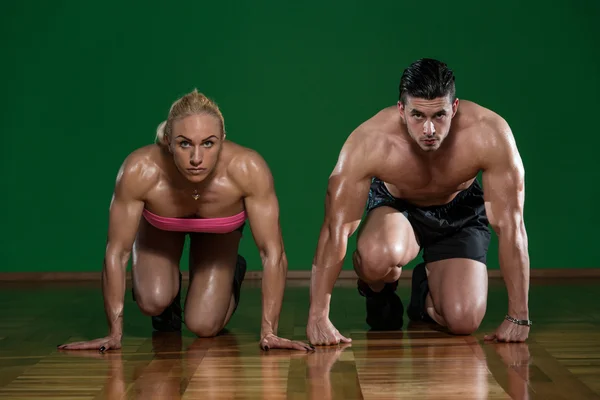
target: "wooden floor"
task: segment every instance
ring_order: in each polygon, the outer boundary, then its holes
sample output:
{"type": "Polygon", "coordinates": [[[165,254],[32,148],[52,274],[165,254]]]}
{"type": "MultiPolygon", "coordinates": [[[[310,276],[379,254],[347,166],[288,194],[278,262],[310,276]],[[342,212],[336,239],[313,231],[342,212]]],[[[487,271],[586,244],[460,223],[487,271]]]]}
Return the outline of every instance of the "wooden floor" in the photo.
{"type": "MultiPolygon", "coordinates": [[[[0,283],[0,399],[7,399],[252,399],[510,399],[600,399],[600,313],[599,298],[600,280],[563,280],[557,281],[533,281],[531,291],[531,317],[535,323],[527,344],[487,344],[481,338],[500,323],[506,310],[506,294],[501,281],[492,279],[486,317],[479,332],[469,337],[455,337],[425,326],[407,326],[400,332],[368,332],[364,319],[364,299],[357,294],[354,284],[336,286],[331,312],[332,320],[342,333],[352,337],[354,343],[345,347],[318,348],[314,353],[279,351],[262,352],[258,347],[261,299],[259,286],[248,281],[244,284],[241,303],[225,334],[213,339],[196,339],[187,330],[180,334],[152,334],[149,318],[140,313],[128,294],[125,311],[125,336],[122,350],[103,354],[93,351],[57,352],[56,345],[69,341],[100,337],[106,332],[99,283],[0,283]]],[[[287,289],[280,329],[281,335],[304,340],[309,288],[299,285],[287,289]]],[[[406,305],[409,292],[409,282],[401,282],[399,292],[406,305]]]]}

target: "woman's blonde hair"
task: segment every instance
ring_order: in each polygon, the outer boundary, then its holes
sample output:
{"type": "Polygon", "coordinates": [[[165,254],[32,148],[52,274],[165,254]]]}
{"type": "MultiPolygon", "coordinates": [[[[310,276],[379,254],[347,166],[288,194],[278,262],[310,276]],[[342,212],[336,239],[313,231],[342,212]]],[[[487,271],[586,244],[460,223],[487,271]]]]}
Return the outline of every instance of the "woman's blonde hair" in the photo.
{"type": "Polygon", "coordinates": [[[185,95],[173,103],[170,109],[167,120],[160,123],[157,129],[155,142],[159,144],[166,144],[165,137],[171,137],[173,122],[178,119],[193,115],[204,114],[214,115],[220,121],[222,134],[225,135],[225,130],[224,119],[220,110],[217,104],[203,94],[194,89],[193,91],[185,95]]]}

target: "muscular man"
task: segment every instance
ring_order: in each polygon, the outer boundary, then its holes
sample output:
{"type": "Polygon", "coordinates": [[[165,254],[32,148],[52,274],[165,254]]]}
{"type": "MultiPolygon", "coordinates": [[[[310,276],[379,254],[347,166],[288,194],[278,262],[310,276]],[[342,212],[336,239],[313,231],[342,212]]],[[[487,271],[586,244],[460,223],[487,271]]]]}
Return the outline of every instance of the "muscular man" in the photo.
{"type": "Polygon", "coordinates": [[[402,328],[404,307],[395,291],[402,268],[423,250],[423,261],[413,271],[411,296],[406,315],[413,321],[426,321],[444,326],[453,334],[470,334],[477,330],[485,314],[487,298],[486,256],[490,239],[489,223],[499,237],[499,262],[508,292],[507,315],[494,333],[485,338],[506,341],[524,341],[528,337],[530,324],[528,311],[529,265],[527,236],[523,218],[524,196],[524,168],[509,125],[501,116],[475,103],[456,99],[454,73],[441,61],[421,58],[405,70],[401,79],[397,106],[383,109],[352,132],[342,149],[328,184],[325,215],[313,264],[307,337],[312,344],[326,345],[350,341],[336,330],[329,318],[331,293],[346,254],[348,239],[357,230],[366,205],[366,218],[357,235],[357,249],[353,255],[354,268],[359,277],[358,292],[366,298],[366,322],[375,330],[398,329],[402,328]],[[476,178],[481,171],[483,189],[476,178]]]}
{"type": "Polygon", "coordinates": [[[226,326],[239,304],[241,287],[247,264],[237,252],[247,218],[264,266],[260,347],[266,350],[277,348],[309,350],[309,345],[276,336],[285,286],[287,263],[279,222],[279,206],[270,169],[262,157],[256,152],[227,140],[223,116],[215,103],[195,90],[176,101],[171,107],[167,120],[159,127],[156,143],[134,150],[125,160],[119,171],[110,208],[108,234],[102,279],[104,303],[108,326],[108,335],[95,340],[60,345],[59,349],[120,349],[123,332],[124,303],[126,268],[131,255],[134,299],[142,312],[152,318],[152,326],[159,331],[179,331],[183,321],[189,330],[200,337],[214,337],[226,326]],[[186,236],[190,238],[190,282],[183,312],[180,302],[181,288],[180,260],[186,236]]]}

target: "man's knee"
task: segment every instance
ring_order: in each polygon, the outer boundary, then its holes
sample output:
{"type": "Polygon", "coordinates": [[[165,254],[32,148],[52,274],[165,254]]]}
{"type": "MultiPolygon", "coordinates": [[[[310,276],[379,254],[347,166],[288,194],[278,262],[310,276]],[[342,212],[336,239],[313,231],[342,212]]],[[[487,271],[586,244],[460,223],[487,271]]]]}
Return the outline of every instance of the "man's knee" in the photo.
{"type": "Polygon", "coordinates": [[[354,267],[358,275],[367,282],[374,282],[379,281],[386,277],[390,272],[390,270],[398,266],[404,255],[405,249],[403,244],[399,243],[392,246],[369,240],[362,241],[358,240],[357,248],[354,254],[354,267]]]}
{"type": "Polygon", "coordinates": [[[479,302],[476,304],[466,304],[459,302],[450,306],[444,307],[444,312],[443,317],[447,325],[448,330],[452,333],[458,335],[469,335],[474,333],[479,327],[483,319],[485,312],[485,302],[479,302]]]}

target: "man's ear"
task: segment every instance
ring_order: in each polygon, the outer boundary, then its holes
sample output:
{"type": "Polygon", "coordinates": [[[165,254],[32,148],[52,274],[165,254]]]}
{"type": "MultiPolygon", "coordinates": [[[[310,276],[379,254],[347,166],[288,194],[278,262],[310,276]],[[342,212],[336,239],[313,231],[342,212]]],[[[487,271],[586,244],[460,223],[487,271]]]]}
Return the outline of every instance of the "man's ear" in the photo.
{"type": "Polygon", "coordinates": [[[404,104],[400,101],[397,102],[397,107],[400,114],[400,116],[403,122],[406,123],[405,116],[405,109],[404,104]]]}
{"type": "Polygon", "coordinates": [[[459,104],[459,100],[460,99],[456,98],[453,103],[452,108],[453,112],[452,117],[454,117],[458,109],[459,104]]]}

